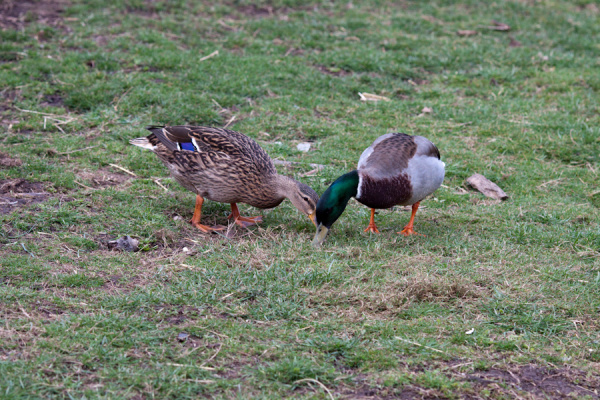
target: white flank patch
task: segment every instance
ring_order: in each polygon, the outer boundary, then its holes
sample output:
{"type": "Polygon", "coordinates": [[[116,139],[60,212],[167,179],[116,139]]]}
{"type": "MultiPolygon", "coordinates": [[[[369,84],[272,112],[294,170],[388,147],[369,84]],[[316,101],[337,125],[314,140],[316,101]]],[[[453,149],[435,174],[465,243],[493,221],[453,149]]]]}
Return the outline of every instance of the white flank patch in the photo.
{"type": "Polygon", "coordinates": [[[410,205],[422,200],[433,192],[442,184],[445,173],[445,164],[440,160],[434,157],[426,156],[416,156],[411,159],[405,172],[410,176],[413,193],[411,199],[405,204],[410,205]]]}

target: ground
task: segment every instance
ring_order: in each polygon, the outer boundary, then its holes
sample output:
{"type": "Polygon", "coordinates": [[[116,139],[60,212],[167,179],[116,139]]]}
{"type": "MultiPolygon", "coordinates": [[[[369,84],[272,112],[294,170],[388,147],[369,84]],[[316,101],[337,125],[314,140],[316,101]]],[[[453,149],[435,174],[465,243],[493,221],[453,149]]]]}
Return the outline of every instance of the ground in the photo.
{"type": "Polygon", "coordinates": [[[592,1],[409,2],[229,1],[224,2],[119,0],[108,5],[99,1],[6,1],[0,7],[0,277],[0,392],[6,398],[200,398],[495,399],[600,398],[600,190],[599,7],[592,1]],[[206,235],[189,225],[195,196],[178,185],[152,153],[128,144],[130,139],[146,135],[145,125],[188,124],[227,126],[251,136],[275,159],[293,163],[276,167],[322,193],[338,176],[354,168],[362,151],[379,135],[396,131],[425,136],[436,144],[446,165],[445,183],[419,207],[414,228],[425,236],[398,236],[410,215],[408,208],[377,211],[375,218],[381,234],[366,234],[370,210],[353,200],[320,249],[310,246],[315,227],[288,202],[266,212],[240,204],[241,213],[265,216],[262,224],[244,229],[228,223],[229,205],[206,201],[201,223],[227,225],[226,231],[206,235]],[[464,183],[474,172],[487,176],[510,196],[504,201],[486,198],[464,183]],[[138,252],[117,251],[108,243],[128,234],[140,242],[138,252]],[[359,93],[379,96],[379,101],[362,101],[359,93]],[[305,142],[312,144],[306,153],[296,146],[305,142]]]}

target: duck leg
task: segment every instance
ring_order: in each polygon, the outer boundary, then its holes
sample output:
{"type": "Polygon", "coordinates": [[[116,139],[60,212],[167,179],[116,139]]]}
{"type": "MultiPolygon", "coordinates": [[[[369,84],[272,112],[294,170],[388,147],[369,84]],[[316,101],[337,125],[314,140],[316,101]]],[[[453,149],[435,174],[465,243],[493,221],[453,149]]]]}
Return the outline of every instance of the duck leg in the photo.
{"type": "Polygon", "coordinates": [[[425,236],[414,231],[413,227],[414,219],[418,209],[420,202],[418,202],[412,205],[412,211],[410,219],[408,223],[401,232],[397,232],[400,234],[407,236],[416,234],[420,235],[425,236]]]}
{"type": "Polygon", "coordinates": [[[375,210],[374,208],[371,208],[371,214],[370,221],[368,227],[363,231],[365,232],[380,233],[377,228],[374,220],[375,210]]]}
{"type": "Polygon", "coordinates": [[[212,231],[221,230],[225,227],[211,227],[204,225],[200,224],[201,215],[201,211],[204,200],[204,198],[197,194],[195,207],[193,216],[190,222],[191,224],[205,233],[208,233],[212,231]]]}
{"type": "Polygon", "coordinates": [[[236,203],[230,203],[232,211],[228,218],[229,219],[233,218],[235,223],[242,227],[247,227],[255,224],[262,221],[262,216],[250,217],[244,217],[240,215],[236,203]]]}

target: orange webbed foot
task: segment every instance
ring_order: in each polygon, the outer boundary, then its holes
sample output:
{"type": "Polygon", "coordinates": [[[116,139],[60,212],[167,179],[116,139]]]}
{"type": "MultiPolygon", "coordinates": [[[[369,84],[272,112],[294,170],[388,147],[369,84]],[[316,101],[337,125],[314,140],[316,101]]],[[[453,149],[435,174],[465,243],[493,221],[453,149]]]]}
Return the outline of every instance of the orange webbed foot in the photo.
{"type": "MultiPolygon", "coordinates": [[[[245,228],[256,224],[260,222],[262,222],[262,216],[249,217],[237,216],[239,217],[235,218],[234,222],[238,225],[245,228]]],[[[231,215],[227,218],[229,219],[233,218],[233,215],[231,215]]]]}
{"type": "Polygon", "coordinates": [[[413,225],[416,213],[418,209],[420,202],[418,202],[412,205],[412,211],[410,219],[408,223],[403,229],[402,231],[398,232],[398,233],[403,235],[405,236],[416,235],[425,236],[425,235],[415,232],[413,228],[413,225]]]}
{"type": "Polygon", "coordinates": [[[363,231],[365,232],[378,233],[380,233],[375,224],[369,224],[367,228],[363,231]]]}
{"type": "Polygon", "coordinates": [[[228,216],[228,220],[233,218],[235,223],[240,226],[245,228],[252,225],[262,222],[262,216],[248,217],[244,217],[240,215],[236,203],[231,203],[232,213],[228,216]]]}
{"type": "Polygon", "coordinates": [[[396,233],[406,236],[415,235],[426,236],[426,235],[415,232],[412,226],[407,226],[401,231],[396,233]]]}
{"type": "Polygon", "coordinates": [[[372,208],[371,210],[371,214],[370,221],[368,226],[364,231],[364,232],[379,233],[380,233],[374,221],[375,211],[376,210],[372,208]]]}
{"type": "Polygon", "coordinates": [[[225,229],[225,227],[223,226],[217,225],[212,227],[205,225],[199,223],[192,220],[189,220],[190,224],[199,229],[203,232],[206,233],[210,233],[214,231],[220,231],[225,229]]]}

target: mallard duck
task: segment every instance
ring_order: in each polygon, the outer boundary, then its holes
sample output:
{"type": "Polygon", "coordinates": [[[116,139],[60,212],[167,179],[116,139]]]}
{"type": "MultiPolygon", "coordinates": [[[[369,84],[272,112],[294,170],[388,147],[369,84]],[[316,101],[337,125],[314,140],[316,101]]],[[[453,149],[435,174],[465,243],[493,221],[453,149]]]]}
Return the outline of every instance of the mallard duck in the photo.
{"type": "Polygon", "coordinates": [[[131,144],[153,151],[167,167],[172,177],[184,187],[197,194],[194,213],[190,223],[205,233],[225,228],[223,227],[210,227],[200,223],[202,206],[205,199],[226,203],[230,203],[232,212],[229,218],[239,225],[245,227],[262,221],[262,216],[244,217],[239,214],[237,203],[246,203],[261,209],[273,208],[280,204],[285,198],[289,198],[293,205],[310,218],[315,225],[315,210],[318,197],[315,191],[308,186],[289,177],[278,174],[272,161],[265,151],[252,139],[238,132],[219,128],[196,126],[150,126],[146,128],[153,133],[148,136],[130,140],[131,144]]]}
{"type": "Polygon", "coordinates": [[[316,213],[317,230],[313,244],[321,245],[333,223],[338,219],[345,209],[350,198],[354,197],[359,202],[371,208],[370,222],[365,232],[379,233],[374,221],[375,209],[384,209],[399,205],[412,205],[412,213],[408,223],[400,233],[406,236],[415,234],[413,223],[420,201],[435,191],[443,182],[445,165],[440,159],[440,153],[434,144],[422,136],[412,136],[401,133],[389,133],[378,138],[362,154],[359,160],[357,169],[339,177],[324,193],[317,204],[316,213]]]}

